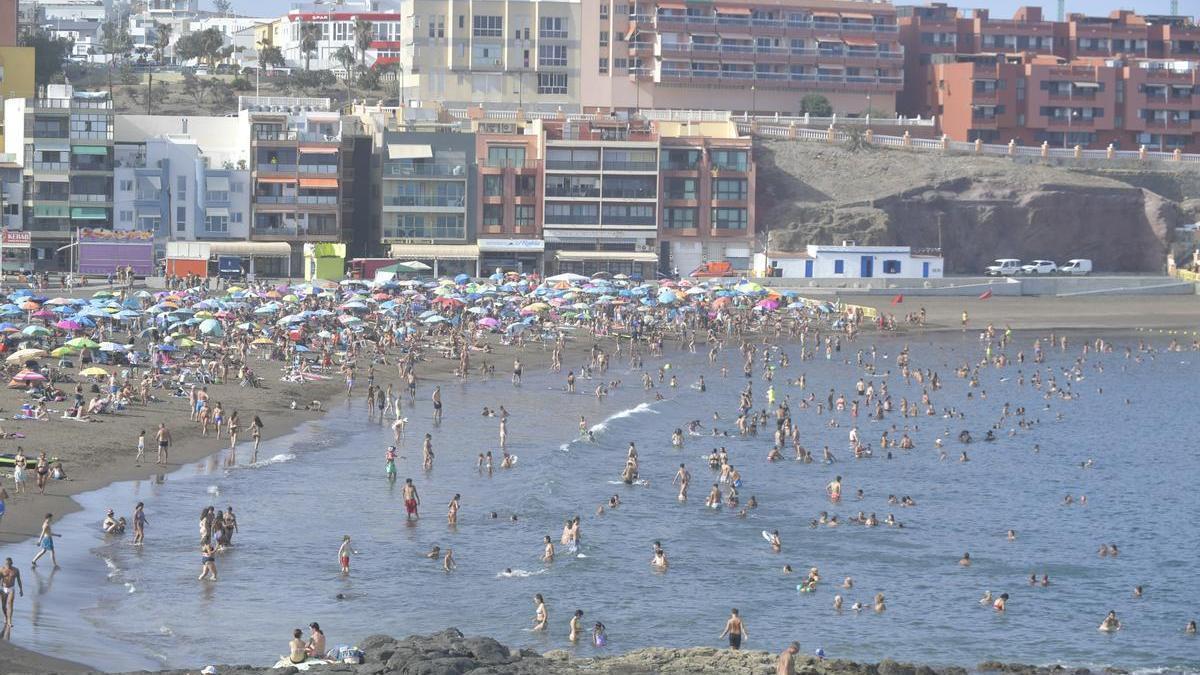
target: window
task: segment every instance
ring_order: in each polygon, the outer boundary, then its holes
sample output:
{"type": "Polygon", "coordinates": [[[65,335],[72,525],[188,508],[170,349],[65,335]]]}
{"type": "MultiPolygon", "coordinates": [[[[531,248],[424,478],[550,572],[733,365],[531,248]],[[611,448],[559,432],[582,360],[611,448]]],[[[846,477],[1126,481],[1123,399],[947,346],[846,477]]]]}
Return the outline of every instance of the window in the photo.
{"type": "Polygon", "coordinates": [[[176,207],[176,226],[177,231],[186,231],[187,211],[187,207],[183,206],[176,207]]]}
{"type": "Polygon", "coordinates": [[[131,211],[121,210],[119,217],[122,222],[132,222],[133,218],[133,212],[131,211]]]}
{"type": "Polygon", "coordinates": [[[712,198],[715,200],[745,200],[747,192],[747,181],[744,179],[735,179],[717,178],[713,180],[712,190],[713,192],[712,198]]]}
{"type": "Polygon", "coordinates": [[[599,210],[597,204],[579,203],[564,204],[560,203],[547,203],[545,207],[545,222],[560,224],[598,224],[599,210]]]}
{"type": "Polygon", "coordinates": [[[230,192],[236,194],[241,194],[244,190],[244,185],[239,182],[231,182],[230,187],[230,192]]]}
{"type": "Polygon", "coordinates": [[[488,148],[488,152],[487,165],[494,167],[517,167],[524,166],[525,160],[525,147],[517,147],[494,146],[488,148]]]}
{"type": "Polygon", "coordinates": [[[723,150],[714,150],[711,152],[713,165],[720,169],[739,171],[743,172],[747,170],[747,154],[745,151],[723,150]]]}
{"type": "Polygon", "coordinates": [[[350,32],[349,30],[349,22],[335,22],[333,25],[333,40],[338,41],[348,41],[350,32]]]}
{"type": "Polygon", "coordinates": [[[445,38],[445,15],[437,15],[437,38],[445,38]]]}
{"type": "Polygon", "coordinates": [[[120,180],[119,183],[119,190],[123,192],[133,192],[133,180],[120,180]]]}
{"type": "Polygon", "coordinates": [[[844,274],[845,261],[841,259],[834,260],[834,274],[844,274]]]}
{"type": "Polygon", "coordinates": [[[567,94],[567,74],[563,73],[538,73],[537,88],[537,93],[542,94],[567,94]]]}
{"type": "Polygon", "coordinates": [[[496,204],[485,204],[483,207],[483,226],[501,226],[503,219],[503,206],[496,204]]]}
{"type": "Polygon", "coordinates": [[[601,0],[601,3],[599,7],[600,17],[602,19],[607,19],[609,15],[609,11],[607,2],[605,0],[601,0]]]}
{"type": "Polygon", "coordinates": [[[177,180],[176,199],[182,200],[186,198],[187,190],[187,176],[178,176],[177,180]]]}
{"type": "Polygon", "coordinates": [[[568,33],[566,28],[567,24],[566,18],[560,17],[540,17],[539,22],[539,36],[542,38],[551,38],[560,39],[568,37],[568,33]]]}
{"type": "Polygon", "coordinates": [[[644,225],[655,225],[654,214],[654,207],[650,205],[620,204],[604,204],[602,211],[603,222],[607,224],[644,225]]]}
{"type": "Polygon", "coordinates": [[[531,227],[535,225],[535,207],[532,205],[517,205],[515,208],[515,225],[518,227],[531,227]]]}
{"type": "Polygon", "coordinates": [[[239,224],[243,222],[243,215],[241,211],[231,212],[230,222],[234,223],[239,224]]]}
{"type": "Polygon", "coordinates": [[[600,57],[598,69],[599,73],[604,74],[608,72],[608,67],[609,59],[606,57],[600,57]]]}
{"type": "Polygon", "coordinates": [[[503,16],[497,16],[477,15],[473,17],[473,35],[476,37],[501,37],[503,34],[503,16]]]}
{"type": "Polygon", "coordinates": [[[540,66],[567,66],[567,47],[564,45],[539,45],[538,49],[540,66]]]}
{"type": "Polygon", "coordinates": [[[712,208],[712,227],[722,229],[746,229],[747,225],[747,209],[741,208],[712,208]]]}
{"type": "Polygon", "coordinates": [[[205,197],[205,202],[229,202],[229,192],[223,191],[207,191],[205,197]]]}
{"type": "Polygon", "coordinates": [[[897,260],[884,260],[882,263],[882,270],[884,274],[901,274],[901,261],[897,260]]]}
{"type": "Polygon", "coordinates": [[[464,26],[464,15],[459,15],[458,20],[458,28],[463,30],[464,26]]]}
{"type": "Polygon", "coordinates": [[[484,197],[498,197],[503,195],[503,177],[499,175],[484,175],[484,197]]]}
{"type": "Polygon", "coordinates": [[[472,60],[477,63],[497,65],[501,64],[502,53],[502,49],[499,45],[479,44],[472,45],[472,60]]]}
{"type": "Polygon", "coordinates": [[[601,30],[599,36],[599,47],[607,47],[609,44],[609,31],[601,30]]]}
{"type": "Polygon", "coordinates": [[[627,68],[627,64],[628,60],[625,58],[613,58],[613,70],[624,70],[627,68]]]}
{"type": "Polygon", "coordinates": [[[437,38],[436,15],[432,15],[429,17],[428,28],[428,38],[437,38]]]}
{"type": "Polygon", "coordinates": [[[697,209],[693,208],[687,208],[669,207],[664,209],[663,215],[665,227],[671,229],[696,229],[697,209]]]}
{"type": "Polygon", "coordinates": [[[424,239],[464,239],[466,235],[463,216],[459,214],[424,214],[390,213],[385,215],[383,226],[383,238],[390,239],[419,238],[424,239]]]}
{"type": "Polygon", "coordinates": [[[692,178],[666,178],[664,186],[666,192],[665,197],[668,199],[696,199],[696,180],[692,178]]]}
{"type": "Polygon", "coordinates": [[[229,218],[226,216],[207,216],[205,220],[205,231],[211,233],[224,233],[228,232],[228,224],[229,218]]]}

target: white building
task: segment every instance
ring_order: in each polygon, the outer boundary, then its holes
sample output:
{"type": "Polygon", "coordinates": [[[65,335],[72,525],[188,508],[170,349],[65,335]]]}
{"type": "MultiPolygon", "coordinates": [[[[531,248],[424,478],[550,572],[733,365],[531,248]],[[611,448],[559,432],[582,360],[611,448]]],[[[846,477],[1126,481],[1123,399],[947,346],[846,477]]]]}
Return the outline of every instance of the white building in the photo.
{"type": "Polygon", "coordinates": [[[344,46],[349,48],[356,58],[360,57],[355,42],[354,26],[357,19],[371,22],[373,37],[366,58],[366,66],[371,67],[379,57],[398,60],[401,47],[400,36],[404,17],[396,11],[381,12],[362,9],[352,9],[350,5],[339,5],[332,9],[293,10],[280,19],[275,33],[279,38],[274,42],[281,50],[284,58],[289,66],[303,68],[306,54],[301,49],[301,33],[303,24],[314,24],[318,33],[316,50],[311,53],[310,70],[343,70],[343,66],[333,56],[344,46]]]}
{"type": "Polygon", "coordinates": [[[160,249],[169,240],[182,241],[205,240],[244,240],[248,238],[251,217],[248,148],[240,131],[243,123],[238,118],[214,117],[134,116],[119,116],[116,132],[114,182],[114,230],[154,231],[160,249]]]}
{"type": "Polygon", "coordinates": [[[106,6],[102,0],[47,0],[36,3],[38,8],[45,23],[52,24],[58,21],[84,21],[103,22],[106,17],[106,6]]]}
{"type": "Polygon", "coordinates": [[[98,21],[84,20],[56,20],[46,22],[45,28],[52,38],[65,39],[72,43],[69,58],[78,61],[103,61],[106,57],[102,55],[104,51],[101,43],[102,35],[102,23],[98,21]]]}
{"type": "Polygon", "coordinates": [[[939,255],[913,254],[909,246],[859,246],[848,242],[841,245],[807,245],[805,252],[772,252],[755,254],[753,268],[755,276],[771,276],[789,278],[846,279],[881,278],[941,278],[943,274],[943,258],[939,255]]]}

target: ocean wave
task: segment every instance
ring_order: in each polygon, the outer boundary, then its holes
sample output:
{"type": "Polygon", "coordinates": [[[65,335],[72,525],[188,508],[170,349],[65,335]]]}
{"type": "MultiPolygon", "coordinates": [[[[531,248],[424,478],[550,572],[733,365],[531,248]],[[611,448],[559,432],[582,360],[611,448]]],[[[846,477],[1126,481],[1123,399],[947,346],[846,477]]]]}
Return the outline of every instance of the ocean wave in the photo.
{"type": "Polygon", "coordinates": [[[530,571],[518,569],[499,572],[496,576],[498,578],[525,578],[545,573],[549,570],[547,568],[543,568],[536,571],[530,571]]]}
{"type": "Polygon", "coordinates": [[[106,556],[102,558],[106,567],[109,571],[107,575],[108,580],[112,580],[119,576],[123,573],[123,569],[119,567],[113,559],[106,556]]]}
{"type": "Polygon", "coordinates": [[[619,419],[627,418],[636,414],[648,412],[658,414],[658,411],[654,410],[651,403],[643,402],[634,407],[620,411],[607,418],[603,421],[592,426],[589,430],[593,433],[600,433],[608,429],[609,423],[619,419]]]}
{"type": "Polygon", "coordinates": [[[297,456],[293,453],[281,453],[275,455],[268,459],[258,461],[245,465],[249,468],[259,468],[275,464],[288,462],[294,460],[297,456]]]}

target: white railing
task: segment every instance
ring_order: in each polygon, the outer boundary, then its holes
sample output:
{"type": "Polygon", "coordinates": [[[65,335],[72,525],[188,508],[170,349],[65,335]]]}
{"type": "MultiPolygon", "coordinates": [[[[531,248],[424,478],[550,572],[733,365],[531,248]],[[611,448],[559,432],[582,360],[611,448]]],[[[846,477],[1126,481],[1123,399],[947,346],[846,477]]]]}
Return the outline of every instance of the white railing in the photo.
{"type": "Polygon", "coordinates": [[[269,110],[273,108],[287,109],[294,108],[302,109],[311,108],[316,111],[326,112],[331,110],[331,100],[327,98],[305,97],[243,96],[238,96],[239,110],[248,109],[254,107],[269,110]]]}
{"type": "MultiPolygon", "coordinates": [[[[831,125],[851,125],[879,127],[895,126],[902,127],[933,127],[937,124],[935,118],[883,117],[849,117],[836,115],[824,117],[806,115],[792,116],[779,114],[750,116],[746,113],[735,115],[732,111],[720,110],[644,109],[636,116],[649,121],[704,122],[718,122],[735,121],[740,125],[756,122],[761,124],[788,125],[794,122],[798,125],[826,128],[831,125]]],[[[548,119],[561,119],[567,121],[591,121],[612,119],[612,115],[602,114],[566,113],[554,111],[525,110],[524,115],[525,120],[548,119]]],[[[480,119],[491,121],[517,121],[517,110],[495,110],[485,109],[480,119]]],[[[463,120],[472,118],[467,108],[452,108],[445,111],[453,118],[463,120]]]]}
{"type": "MultiPolygon", "coordinates": [[[[1118,150],[1112,147],[1105,149],[1053,148],[1046,144],[1039,146],[1022,146],[1012,142],[1008,144],[991,144],[953,141],[944,136],[937,138],[914,138],[906,131],[903,136],[876,134],[869,128],[864,134],[858,135],[862,142],[883,147],[928,152],[968,154],[1066,160],[1112,161],[1122,160],[1141,161],[1163,161],[1200,163],[1200,154],[1189,154],[1178,151],[1168,152],[1152,151],[1144,147],[1136,151],[1118,150]]],[[[848,142],[852,135],[831,125],[824,128],[806,127],[796,123],[777,124],[760,121],[745,121],[740,117],[734,117],[739,132],[762,137],[835,144],[848,142]]]]}

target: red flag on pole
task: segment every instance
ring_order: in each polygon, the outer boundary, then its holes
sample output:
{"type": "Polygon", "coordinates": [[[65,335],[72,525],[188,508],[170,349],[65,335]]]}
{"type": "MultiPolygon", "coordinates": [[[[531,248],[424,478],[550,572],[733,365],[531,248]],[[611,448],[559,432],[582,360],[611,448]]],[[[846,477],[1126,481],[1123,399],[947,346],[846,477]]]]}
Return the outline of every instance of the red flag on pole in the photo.
{"type": "Polygon", "coordinates": [[[992,297],[992,290],[990,289],[984,292],[980,295],[977,299],[984,300],[988,299],[992,297]]]}
{"type": "Polygon", "coordinates": [[[897,294],[891,301],[891,305],[897,305],[902,303],[904,298],[902,294],[897,294]]]}

